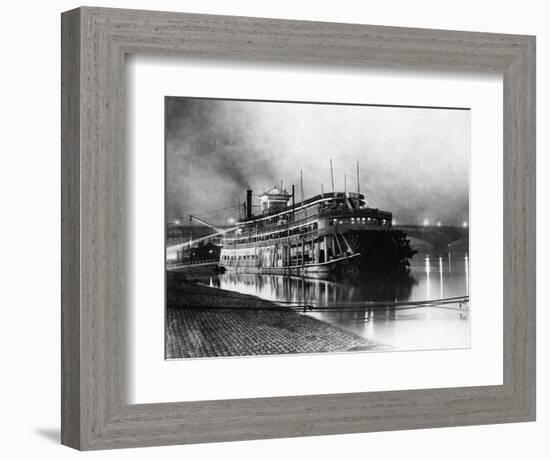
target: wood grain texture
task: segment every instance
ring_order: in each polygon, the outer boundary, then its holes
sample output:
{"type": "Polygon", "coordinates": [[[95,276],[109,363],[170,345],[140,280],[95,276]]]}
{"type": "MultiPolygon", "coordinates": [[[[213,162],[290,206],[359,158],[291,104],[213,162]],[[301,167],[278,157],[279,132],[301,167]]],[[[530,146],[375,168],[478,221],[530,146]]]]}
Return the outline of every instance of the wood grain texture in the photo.
{"type": "Polygon", "coordinates": [[[62,282],[62,391],[63,443],[79,449],[96,449],[345,433],[534,420],[535,414],[535,38],[526,36],[189,14],[85,7],[62,15],[62,144],[63,179],[62,282]],[[455,71],[466,70],[503,73],[504,81],[504,385],[420,390],[137,405],[128,405],[125,395],[125,328],[127,270],[126,265],[126,176],[125,117],[124,56],[129,53],[148,53],[285,63],[399,67],[455,71]]]}
{"type": "Polygon", "coordinates": [[[80,136],[80,11],[72,11],[65,14],[62,22],[61,39],[61,81],[62,97],[61,104],[62,120],[61,143],[62,168],[61,205],[62,218],[61,227],[61,251],[62,261],[61,280],[62,284],[61,369],[61,402],[62,417],[61,430],[61,440],[65,444],[78,448],[80,444],[80,332],[80,291],[79,270],[80,256],[79,252],[80,232],[79,194],[80,170],[79,164],[80,136]]]}

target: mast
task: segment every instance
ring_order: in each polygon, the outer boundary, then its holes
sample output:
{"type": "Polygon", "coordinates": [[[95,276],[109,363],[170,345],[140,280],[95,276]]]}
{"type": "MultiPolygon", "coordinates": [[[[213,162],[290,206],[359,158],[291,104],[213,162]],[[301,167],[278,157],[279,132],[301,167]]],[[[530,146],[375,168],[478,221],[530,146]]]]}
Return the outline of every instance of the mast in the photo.
{"type": "Polygon", "coordinates": [[[347,176],[345,172],[344,174],[344,193],[347,198],[347,176]]]}
{"type": "Polygon", "coordinates": [[[321,197],[324,197],[324,194],[323,183],[321,183],[321,197]]]}
{"type": "Polygon", "coordinates": [[[356,165],[357,167],[357,193],[360,194],[360,185],[359,168],[359,162],[358,160],[356,165]]]}
{"type": "Polygon", "coordinates": [[[191,214],[189,217],[190,224],[191,226],[189,234],[189,244],[190,248],[192,248],[193,236],[192,237],[193,231],[193,219],[191,214]]]}
{"type": "Polygon", "coordinates": [[[303,179],[303,173],[301,169],[300,171],[300,177],[301,195],[301,204],[302,208],[304,204],[304,196],[303,179]]]}
{"type": "Polygon", "coordinates": [[[295,186],[296,185],[292,184],[292,220],[294,221],[295,203],[295,186]]]}
{"type": "Polygon", "coordinates": [[[332,159],[330,159],[330,164],[331,176],[332,190],[333,194],[335,194],[334,185],[333,168],[332,163],[332,159]]]}

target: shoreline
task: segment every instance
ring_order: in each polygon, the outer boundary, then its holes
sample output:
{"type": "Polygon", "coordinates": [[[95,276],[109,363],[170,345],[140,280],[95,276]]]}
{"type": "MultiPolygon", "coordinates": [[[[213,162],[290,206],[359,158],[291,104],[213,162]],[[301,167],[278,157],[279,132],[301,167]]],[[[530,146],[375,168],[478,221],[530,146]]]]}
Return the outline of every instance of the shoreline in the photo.
{"type": "Polygon", "coordinates": [[[167,280],[166,340],[166,359],[297,354],[363,351],[378,350],[383,346],[320,320],[258,297],[211,287],[194,281],[189,275],[168,271],[167,280]]]}

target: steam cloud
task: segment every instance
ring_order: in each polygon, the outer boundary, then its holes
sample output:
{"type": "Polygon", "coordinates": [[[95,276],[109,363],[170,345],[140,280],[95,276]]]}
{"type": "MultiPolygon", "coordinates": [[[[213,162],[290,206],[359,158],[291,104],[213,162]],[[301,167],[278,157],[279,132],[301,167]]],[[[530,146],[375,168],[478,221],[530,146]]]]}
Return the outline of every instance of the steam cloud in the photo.
{"type": "Polygon", "coordinates": [[[168,220],[187,218],[189,214],[202,215],[212,224],[223,224],[239,215],[236,209],[219,211],[243,202],[246,189],[250,187],[256,195],[280,183],[290,190],[291,184],[296,184],[297,200],[300,200],[299,171],[303,170],[305,199],[319,193],[323,182],[325,192],[331,191],[329,159],[333,160],[336,191],[344,191],[344,174],[347,174],[347,190],[357,190],[355,163],[359,160],[361,171],[360,191],[366,195],[369,206],[392,211],[398,222],[418,224],[427,219],[432,223],[457,224],[468,221],[470,133],[470,110],[464,110],[262,102],[167,97],[165,114],[166,138],[166,216],[168,220]]]}

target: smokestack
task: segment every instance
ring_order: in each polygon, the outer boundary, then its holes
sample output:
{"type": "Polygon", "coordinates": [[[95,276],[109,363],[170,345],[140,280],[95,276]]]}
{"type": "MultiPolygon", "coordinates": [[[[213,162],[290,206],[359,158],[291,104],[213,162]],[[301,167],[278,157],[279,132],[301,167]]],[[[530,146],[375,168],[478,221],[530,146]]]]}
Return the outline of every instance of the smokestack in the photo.
{"type": "Polygon", "coordinates": [[[344,193],[347,198],[347,176],[348,175],[344,174],[344,193]]]}
{"type": "Polygon", "coordinates": [[[334,179],[333,172],[332,159],[330,159],[331,178],[332,188],[333,195],[335,195],[334,179]]]}
{"type": "Polygon", "coordinates": [[[252,190],[248,189],[246,192],[246,219],[251,219],[252,217],[252,190]]]}
{"type": "Polygon", "coordinates": [[[300,172],[300,177],[301,195],[301,204],[303,208],[304,202],[304,196],[303,179],[303,173],[301,169],[300,172]]]}
{"type": "Polygon", "coordinates": [[[360,185],[359,168],[359,163],[357,160],[357,193],[360,194],[360,185]]]}

